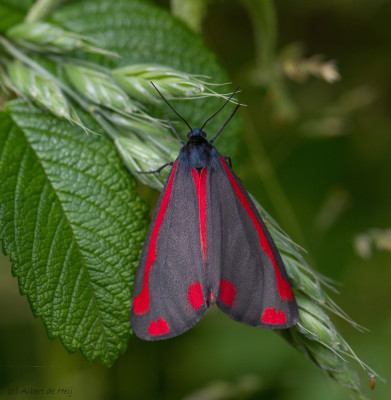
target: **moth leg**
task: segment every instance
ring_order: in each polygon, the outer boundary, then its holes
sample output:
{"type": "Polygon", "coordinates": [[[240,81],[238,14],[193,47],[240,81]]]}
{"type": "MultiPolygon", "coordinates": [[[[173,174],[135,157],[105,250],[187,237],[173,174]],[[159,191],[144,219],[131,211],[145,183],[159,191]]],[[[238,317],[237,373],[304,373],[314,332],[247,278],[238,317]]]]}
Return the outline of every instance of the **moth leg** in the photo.
{"type": "Polygon", "coordinates": [[[174,162],[168,162],[162,165],[162,166],[155,170],[147,171],[135,171],[136,173],[143,174],[147,174],[160,173],[161,170],[170,165],[171,166],[173,166],[174,162]]]}
{"type": "Polygon", "coordinates": [[[228,161],[229,164],[232,169],[232,164],[230,156],[224,156],[224,158],[223,156],[224,160],[228,161]]]}

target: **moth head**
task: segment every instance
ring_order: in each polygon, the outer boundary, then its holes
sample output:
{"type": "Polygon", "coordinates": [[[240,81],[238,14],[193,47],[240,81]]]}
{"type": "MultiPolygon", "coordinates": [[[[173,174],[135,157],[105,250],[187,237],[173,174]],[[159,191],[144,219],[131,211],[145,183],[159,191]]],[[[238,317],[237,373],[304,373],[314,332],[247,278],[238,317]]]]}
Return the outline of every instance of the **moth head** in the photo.
{"type": "Polygon", "coordinates": [[[206,137],[206,133],[200,128],[194,128],[187,134],[187,138],[189,138],[197,136],[201,136],[205,138],[206,137]]]}

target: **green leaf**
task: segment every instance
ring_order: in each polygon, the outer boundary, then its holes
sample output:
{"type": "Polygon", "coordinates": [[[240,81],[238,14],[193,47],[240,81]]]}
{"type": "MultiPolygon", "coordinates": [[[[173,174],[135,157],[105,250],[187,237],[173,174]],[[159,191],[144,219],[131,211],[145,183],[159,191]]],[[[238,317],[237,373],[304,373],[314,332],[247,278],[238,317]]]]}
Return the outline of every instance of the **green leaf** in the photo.
{"type": "MultiPolygon", "coordinates": [[[[190,74],[199,74],[211,77],[210,82],[215,83],[227,82],[228,78],[217,62],[214,54],[206,48],[200,37],[178,20],[174,18],[166,11],[146,1],[136,0],[88,0],[67,5],[53,15],[53,20],[68,29],[91,39],[100,47],[119,54],[120,58],[98,55],[86,54],[82,55],[78,53],[79,57],[83,56],[86,60],[94,61],[111,68],[117,68],[139,63],[162,64],[190,74]]],[[[187,119],[191,126],[199,126],[222,105],[222,99],[208,98],[189,101],[184,100],[172,102],[177,111],[187,119]]],[[[239,132],[241,127],[240,118],[236,117],[230,123],[216,143],[220,153],[230,155],[233,159],[237,153],[239,132]]],[[[208,123],[207,130],[210,137],[216,132],[227,118],[232,110],[228,105],[225,110],[208,123]]],[[[163,104],[151,109],[151,116],[175,119],[173,113],[163,104]]],[[[184,134],[188,131],[182,121],[179,130],[184,134]]],[[[228,86],[224,86],[222,90],[227,92],[231,90],[228,86]]]]}
{"type": "Polygon", "coordinates": [[[27,11],[29,9],[33,2],[32,0],[0,0],[0,32],[4,32],[9,28],[14,25],[21,22],[24,18],[27,11]]]}
{"type": "MultiPolygon", "coordinates": [[[[0,238],[3,244],[3,250],[11,256],[13,276],[17,276],[21,293],[26,294],[34,314],[42,318],[50,338],[59,337],[68,351],[73,352],[80,349],[87,360],[99,359],[109,366],[126,348],[130,332],[129,311],[134,273],[146,231],[146,207],[135,192],[135,182],[127,173],[112,143],[102,135],[86,135],[81,129],[19,101],[9,104],[7,112],[0,113],[0,238]]],[[[87,121],[92,130],[100,132],[97,126],[87,121]]]]}

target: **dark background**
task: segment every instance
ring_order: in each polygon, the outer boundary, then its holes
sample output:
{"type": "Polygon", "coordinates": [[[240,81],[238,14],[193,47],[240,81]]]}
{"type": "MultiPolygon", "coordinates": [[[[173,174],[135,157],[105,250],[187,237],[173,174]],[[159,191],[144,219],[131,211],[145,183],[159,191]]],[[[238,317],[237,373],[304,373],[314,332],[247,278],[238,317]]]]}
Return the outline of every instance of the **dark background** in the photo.
{"type": "MultiPolygon", "coordinates": [[[[246,186],[292,237],[309,251],[308,260],[320,272],[342,283],[339,295],[332,296],[353,319],[370,329],[370,333],[359,333],[343,321],[334,319],[337,326],[359,357],[387,379],[391,378],[391,320],[389,312],[391,301],[391,240],[389,231],[391,223],[391,149],[390,114],[391,44],[390,25],[391,5],[389,1],[319,0],[315,2],[294,0],[276,3],[278,40],[275,57],[279,57],[285,47],[295,42],[303,45],[305,57],[317,54],[336,60],[342,79],[333,85],[312,77],[302,84],[283,78],[282,83],[288,106],[266,85],[257,83],[257,55],[251,20],[247,10],[237,1],[211,1],[202,31],[206,44],[213,50],[235,85],[241,84],[240,100],[249,106],[240,112],[244,120],[243,141],[234,168],[246,186]],[[358,235],[372,233],[379,228],[379,249],[369,240],[373,254],[363,258],[354,245],[358,235]]],[[[234,322],[214,308],[188,333],[167,342],[147,343],[133,337],[126,353],[110,368],[87,363],[79,353],[69,356],[58,340],[49,341],[41,321],[32,316],[26,297],[20,297],[16,279],[11,276],[8,260],[2,256],[0,263],[0,380],[9,384],[0,394],[1,399],[9,398],[8,390],[16,387],[20,390],[25,386],[72,389],[72,397],[60,393],[54,398],[95,399],[194,399],[347,399],[350,393],[334,382],[273,332],[250,328],[234,322]],[[221,394],[212,398],[200,393],[203,388],[221,394]],[[245,398],[246,391],[253,394],[245,398]]],[[[368,376],[362,372],[363,391],[373,399],[391,398],[391,389],[378,381],[375,392],[369,393],[368,376]]],[[[41,398],[33,395],[25,398],[41,398]]]]}

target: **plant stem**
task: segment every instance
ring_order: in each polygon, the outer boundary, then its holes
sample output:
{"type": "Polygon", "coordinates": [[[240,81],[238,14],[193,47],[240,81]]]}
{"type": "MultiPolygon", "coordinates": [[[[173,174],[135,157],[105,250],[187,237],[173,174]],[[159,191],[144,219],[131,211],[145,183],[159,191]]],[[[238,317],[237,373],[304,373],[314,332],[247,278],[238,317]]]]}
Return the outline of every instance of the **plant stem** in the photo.
{"type": "Polygon", "coordinates": [[[37,0],[30,9],[25,18],[25,22],[34,22],[39,21],[44,19],[59,5],[66,0],[37,0]]]}
{"type": "MultiPolygon", "coordinates": [[[[254,32],[256,59],[256,69],[260,78],[259,83],[269,90],[274,89],[282,98],[286,99],[285,90],[280,69],[276,68],[277,22],[276,13],[273,0],[242,0],[247,9],[248,14],[252,21],[252,25],[254,32]]],[[[249,148],[254,148],[258,149],[249,153],[253,155],[257,154],[257,160],[253,160],[258,172],[264,182],[265,189],[274,205],[282,221],[284,221],[288,230],[296,237],[296,241],[304,245],[304,236],[293,209],[290,204],[279,182],[273,167],[264,149],[262,141],[257,133],[252,119],[248,112],[243,112],[246,124],[246,131],[248,134],[249,148]],[[259,155],[262,160],[262,165],[259,164],[259,155]]]]}
{"type": "Polygon", "coordinates": [[[262,142],[255,128],[251,117],[247,111],[242,112],[243,117],[244,115],[246,138],[247,136],[248,148],[252,149],[249,153],[253,159],[253,163],[264,184],[265,189],[276,210],[279,215],[281,221],[284,221],[286,228],[300,245],[305,245],[304,235],[303,234],[299,223],[292,207],[284,192],[284,191],[279,182],[273,167],[265,150],[262,142]],[[262,164],[258,163],[260,158],[262,160],[262,164]]]}
{"type": "Polygon", "coordinates": [[[277,22],[275,8],[272,0],[243,0],[243,1],[247,8],[249,17],[252,21],[252,25],[254,32],[255,47],[257,60],[257,65],[261,65],[268,70],[274,63],[274,60],[276,51],[277,29],[277,22]]]}
{"type": "Polygon", "coordinates": [[[262,86],[269,94],[274,104],[276,117],[283,120],[291,120],[295,118],[296,114],[296,108],[290,98],[285,86],[283,73],[280,61],[277,52],[277,43],[278,27],[275,7],[273,0],[242,0],[252,24],[255,47],[255,67],[251,77],[254,84],[262,86]]]}

